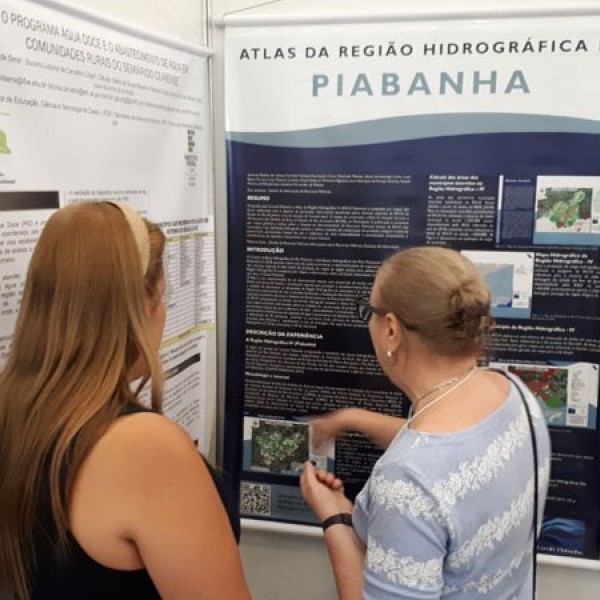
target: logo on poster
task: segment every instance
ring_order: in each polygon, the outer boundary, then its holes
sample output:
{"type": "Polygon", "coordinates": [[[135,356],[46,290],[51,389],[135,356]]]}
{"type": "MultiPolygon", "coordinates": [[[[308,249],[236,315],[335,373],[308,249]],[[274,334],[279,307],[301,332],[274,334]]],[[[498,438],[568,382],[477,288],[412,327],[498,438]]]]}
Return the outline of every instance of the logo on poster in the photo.
{"type": "Polygon", "coordinates": [[[0,154],[10,154],[11,150],[8,146],[7,141],[7,137],[6,133],[2,130],[0,128],[0,154]]]}

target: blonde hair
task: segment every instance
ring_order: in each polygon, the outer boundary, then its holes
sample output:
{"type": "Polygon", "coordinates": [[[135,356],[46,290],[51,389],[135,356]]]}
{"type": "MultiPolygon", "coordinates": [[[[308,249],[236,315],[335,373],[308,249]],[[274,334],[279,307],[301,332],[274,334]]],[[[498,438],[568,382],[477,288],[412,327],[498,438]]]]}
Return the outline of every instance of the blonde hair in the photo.
{"type": "Polygon", "coordinates": [[[136,395],[130,390],[129,371],[139,358],[144,359],[151,382],[152,407],[160,411],[162,388],[162,371],[148,335],[147,300],[157,296],[157,284],[161,277],[164,236],[158,227],[146,221],[150,245],[150,260],[145,277],[141,278],[141,262],[131,227],[122,212],[108,202],[88,202],[66,207],[54,213],[45,226],[31,260],[10,357],[0,377],[0,562],[0,589],[5,588],[23,600],[29,599],[31,578],[35,570],[35,536],[36,522],[42,508],[39,498],[44,489],[48,488],[52,515],[58,534],[58,552],[64,556],[67,548],[68,510],[74,478],[93,445],[128,403],[136,401],[136,395]]]}
{"type": "Polygon", "coordinates": [[[485,282],[475,266],[466,257],[453,250],[437,247],[418,247],[396,252],[381,265],[376,278],[378,301],[382,308],[395,314],[408,329],[417,332],[428,349],[436,354],[466,356],[478,354],[482,351],[487,337],[495,324],[490,314],[491,294],[485,282]]]}

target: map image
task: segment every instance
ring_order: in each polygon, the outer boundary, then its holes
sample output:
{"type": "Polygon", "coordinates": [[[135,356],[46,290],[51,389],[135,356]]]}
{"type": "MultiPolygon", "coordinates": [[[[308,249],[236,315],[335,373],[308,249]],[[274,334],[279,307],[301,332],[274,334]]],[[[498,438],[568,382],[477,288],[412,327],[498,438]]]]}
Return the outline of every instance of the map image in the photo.
{"type": "Polygon", "coordinates": [[[252,469],[278,474],[300,474],[304,464],[309,458],[309,429],[308,424],[285,421],[255,419],[252,427],[251,444],[251,465],[252,469]]]}
{"type": "Polygon", "coordinates": [[[568,398],[568,369],[551,367],[531,367],[509,366],[508,370],[518,376],[523,381],[536,397],[541,404],[548,424],[557,425],[564,425],[565,421],[568,398]]]}
{"type": "Polygon", "coordinates": [[[558,188],[548,187],[543,190],[543,195],[537,199],[536,226],[536,231],[567,231],[577,233],[590,233],[593,188],[558,188]]]}

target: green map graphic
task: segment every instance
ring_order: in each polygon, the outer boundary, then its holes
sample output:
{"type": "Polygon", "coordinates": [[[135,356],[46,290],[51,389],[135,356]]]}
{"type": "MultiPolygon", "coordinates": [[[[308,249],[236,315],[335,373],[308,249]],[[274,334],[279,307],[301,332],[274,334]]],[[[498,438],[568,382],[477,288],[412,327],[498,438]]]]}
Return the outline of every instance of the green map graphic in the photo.
{"type": "Polygon", "coordinates": [[[273,473],[294,473],[309,458],[309,433],[307,424],[301,424],[268,422],[260,422],[258,426],[253,429],[252,438],[252,466],[267,469],[273,473]]]}

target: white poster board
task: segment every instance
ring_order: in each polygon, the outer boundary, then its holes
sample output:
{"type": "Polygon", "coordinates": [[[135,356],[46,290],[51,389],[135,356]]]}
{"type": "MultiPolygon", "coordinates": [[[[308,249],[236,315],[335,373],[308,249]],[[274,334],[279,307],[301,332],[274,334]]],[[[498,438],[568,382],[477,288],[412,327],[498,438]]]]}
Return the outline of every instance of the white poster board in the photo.
{"type": "Polygon", "coordinates": [[[163,227],[167,237],[165,269],[167,284],[167,318],[162,353],[166,374],[164,412],[187,430],[202,451],[208,451],[206,419],[207,387],[207,357],[215,322],[214,226],[210,169],[210,108],[208,98],[208,50],[157,37],[56,2],[0,0],[0,250],[0,353],[3,361],[9,348],[27,265],[40,230],[53,210],[68,203],[92,200],[122,200],[163,227]]]}

